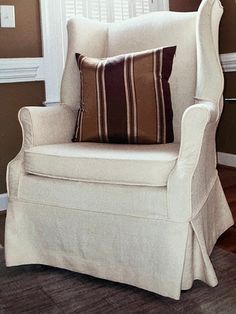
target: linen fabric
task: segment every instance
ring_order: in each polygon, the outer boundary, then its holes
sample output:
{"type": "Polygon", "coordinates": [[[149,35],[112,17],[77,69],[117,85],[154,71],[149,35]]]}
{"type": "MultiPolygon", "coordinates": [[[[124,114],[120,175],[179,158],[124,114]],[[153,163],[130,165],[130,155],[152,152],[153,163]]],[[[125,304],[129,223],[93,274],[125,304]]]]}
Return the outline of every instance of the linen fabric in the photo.
{"type": "Polygon", "coordinates": [[[160,144],[173,142],[174,137],[173,132],[173,126],[172,122],[173,118],[170,89],[168,81],[170,77],[172,68],[176,47],[167,47],[165,48],[154,49],[136,53],[132,53],[101,59],[89,58],[77,53],[76,55],[78,66],[80,70],[81,94],[80,105],[75,133],[73,140],[75,142],[125,143],[134,144],[160,144]]]}
{"type": "MultiPolygon", "coordinates": [[[[68,55],[62,84],[61,99],[65,106],[41,107],[26,107],[20,111],[19,116],[23,134],[22,151],[8,164],[7,181],[9,199],[7,211],[5,242],[5,255],[7,267],[25,264],[43,264],[64,268],[102,278],[129,284],[155,292],[176,299],[180,298],[181,289],[191,289],[194,279],[199,279],[214,287],[217,283],[217,278],[209,257],[218,237],[234,223],[231,213],[223,192],[216,168],[215,134],[223,105],[223,76],[217,51],[218,27],[223,10],[219,0],[203,0],[198,11],[189,13],[155,12],[120,23],[105,24],[76,17],[68,23],[68,55]],[[173,97],[175,141],[180,144],[180,150],[175,165],[169,176],[165,187],[124,186],[119,184],[82,182],[28,174],[25,170],[25,152],[38,146],[65,144],[71,144],[78,109],[79,95],[76,78],[79,72],[75,58],[75,52],[79,51],[85,55],[104,57],[141,50],[172,45],[177,45],[178,49],[170,81],[172,85],[173,97]],[[197,99],[194,103],[194,95],[197,99]]],[[[107,171],[105,162],[102,171],[107,171]]],[[[108,160],[112,158],[111,154],[107,154],[108,160]]],[[[86,143],[73,143],[79,146],[86,143]]],[[[162,145],[154,145],[159,149],[162,145]]],[[[122,165],[116,171],[121,171],[122,165]]]]}
{"type": "Polygon", "coordinates": [[[169,175],[171,171],[175,166],[179,151],[179,145],[172,143],[164,145],[137,145],[90,143],[68,143],[64,144],[44,145],[34,147],[25,151],[24,156],[25,161],[24,166],[26,173],[30,173],[47,177],[58,178],[70,180],[94,182],[101,182],[113,184],[153,186],[166,186],[169,175]]]}
{"type": "MultiPolygon", "coordinates": [[[[115,210],[112,214],[104,211],[91,211],[88,205],[80,210],[81,202],[76,209],[68,207],[62,207],[60,202],[56,198],[54,205],[44,204],[39,200],[30,201],[29,194],[25,193],[26,199],[22,201],[20,192],[17,200],[11,200],[8,207],[6,242],[6,262],[8,266],[13,266],[25,264],[44,264],[67,269],[101,278],[136,286],[166,296],[179,299],[181,289],[191,289],[194,279],[199,279],[212,286],[217,286],[217,279],[209,257],[217,238],[230,224],[231,219],[226,203],[222,203],[220,182],[216,182],[209,198],[199,214],[190,222],[177,222],[167,218],[160,217],[155,219],[146,217],[142,218],[121,213],[122,202],[117,204],[113,193],[109,194],[115,210]],[[204,240],[206,232],[210,245],[206,247],[204,240]],[[222,225],[216,222],[223,221],[222,225]]],[[[147,206],[148,198],[141,200],[135,209],[141,208],[144,213],[147,206]]],[[[69,203],[76,193],[65,193],[69,203]]],[[[86,195],[90,188],[88,183],[83,183],[86,184],[84,194],[86,195]]],[[[130,193],[126,193],[126,200],[132,201],[130,193]]],[[[54,191],[54,180],[51,180],[51,187],[54,191]]],[[[40,183],[38,180],[34,193],[40,183]]],[[[118,186],[112,187],[115,191],[118,186]]],[[[175,212],[180,212],[178,207],[175,212]]]]}
{"type": "Polygon", "coordinates": [[[45,207],[50,206],[58,206],[71,209],[78,211],[78,203],[79,205],[79,210],[117,215],[136,217],[147,219],[148,218],[152,219],[167,218],[168,214],[167,203],[167,191],[166,187],[158,187],[134,185],[110,184],[98,182],[81,181],[63,180],[59,178],[55,178],[25,174],[21,178],[18,193],[18,197],[21,201],[44,205],[45,207]],[[51,188],[53,184],[54,189],[51,188]]]}

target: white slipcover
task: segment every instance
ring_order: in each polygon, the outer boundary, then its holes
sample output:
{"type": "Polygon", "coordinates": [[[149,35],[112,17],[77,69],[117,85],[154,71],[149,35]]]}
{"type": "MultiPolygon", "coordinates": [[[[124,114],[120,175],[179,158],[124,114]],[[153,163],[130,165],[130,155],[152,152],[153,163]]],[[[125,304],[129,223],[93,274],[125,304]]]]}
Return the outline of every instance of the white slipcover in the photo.
{"type": "Polygon", "coordinates": [[[221,186],[216,168],[215,134],[222,109],[223,76],[218,54],[218,28],[223,9],[218,0],[203,0],[197,13],[156,12],[116,24],[104,24],[76,17],[68,23],[69,49],[61,90],[62,105],[51,108],[26,107],[21,110],[19,116],[23,132],[23,143],[21,151],[8,166],[7,180],[9,197],[6,225],[6,266],[37,263],[60,267],[107,279],[130,284],[176,299],[180,298],[181,289],[189,289],[196,278],[212,286],[217,285],[217,279],[209,257],[218,237],[234,223],[221,186]],[[101,57],[169,45],[178,45],[171,81],[174,117],[175,144],[151,147],[144,152],[142,146],[122,148],[92,144],[71,144],[79,100],[78,77],[79,73],[75,61],[74,53],[79,52],[89,56],[101,57]],[[75,157],[84,156],[94,161],[76,165],[75,157]],[[119,160],[127,156],[125,167],[119,160]],[[62,159],[68,156],[68,168],[62,159]],[[94,160],[93,151],[99,158],[99,162],[94,160]],[[107,153],[108,162],[102,159],[107,153]],[[96,162],[99,168],[95,172],[96,162]],[[138,160],[137,166],[133,159],[138,160]]]}
{"type": "Polygon", "coordinates": [[[126,145],[91,143],[69,143],[67,144],[59,144],[38,146],[25,150],[24,157],[25,162],[24,167],[27,173],[49,177],[81,181],[131,185],[156,186],[166,186],[169,174],[174,167],[178,156],[179,144],[155,145],[126,145]]]}

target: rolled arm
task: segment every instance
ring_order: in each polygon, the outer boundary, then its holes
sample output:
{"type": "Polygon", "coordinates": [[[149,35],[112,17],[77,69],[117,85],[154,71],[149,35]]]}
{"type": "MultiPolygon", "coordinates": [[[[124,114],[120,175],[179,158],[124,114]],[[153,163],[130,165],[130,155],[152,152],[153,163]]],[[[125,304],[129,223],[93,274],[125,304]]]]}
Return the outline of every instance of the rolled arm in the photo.
{"type": "Polygon", "coordinates": [[[181,142],[180,151],[178,159],[178,163],[182,162],[186,163],[187,159],[189,163],[194,164],[197,160],[198,155],[201,149],[202,142],[207,125],[212,123],[216,121],[217,116],[217,112],[215,108],[216,106],[212,103],[202,103],[191,106],[187,108],[183,115],[181,129],[181,142]]]}
{"type": "Polygon", "coordinates": [[[167,186],[168,192],[168,208],[170,218],[180,221],[190,220],[198,211],[207,196],[208,195],[217,175],[216,166],[215,134],[218,121],[217,120],[217,106],[209,102],[205,102],[194,105],[188,108],[185,112],[182,119],[181,133],[181,140],[179,156],[175,167],[169,177],[167,186]]]}
{"type": "Polygon", "coordinates": [[[23,149],[27,149],[33,146],[52,144],[63,143],[70,142],[73,136],[75,126],[76,116],[76,112],[72,111],[69,106],[61,105],[51,107],[23,107],[19,112],[19,120],[22,128],[23,138],[23,149]]]}

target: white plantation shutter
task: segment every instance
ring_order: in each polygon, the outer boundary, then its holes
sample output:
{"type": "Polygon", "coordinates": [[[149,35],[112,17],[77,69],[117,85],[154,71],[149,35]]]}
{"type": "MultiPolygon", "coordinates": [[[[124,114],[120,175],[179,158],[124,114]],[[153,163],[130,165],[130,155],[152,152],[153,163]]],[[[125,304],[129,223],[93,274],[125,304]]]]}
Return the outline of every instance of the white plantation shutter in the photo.
{"type": "Polygon", "coordinates": [[[153,10],[154,6],[153,7],[154,0],[64,0],[65,4],[66,18],[67,20],[75,15],[81,15],[89,18],[98,20],[106,22],[112,22],[126,19],[130,17],[136,16],[147,13],[153,10]]]}
{"type": "Polygon", "coordinates": [[[136,16],[147,13],[151,11],[149,1],[141,0],[137,0],[135,1],[134,2],[134,14],[132,15],[136,16]]]}

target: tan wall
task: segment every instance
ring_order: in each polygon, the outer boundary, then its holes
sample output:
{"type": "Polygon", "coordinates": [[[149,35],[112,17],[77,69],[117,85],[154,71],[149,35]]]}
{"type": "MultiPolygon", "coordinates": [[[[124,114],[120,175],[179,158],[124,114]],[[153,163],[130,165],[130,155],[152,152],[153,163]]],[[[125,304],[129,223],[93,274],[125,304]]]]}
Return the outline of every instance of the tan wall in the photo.
{"type": "Polygon", "coordinates": [[[224,8],[224,12],[221,23],[220,28],[220,51],[221,53],[225,53],[236,52],[236,32],[235,34],[236,27],[236,4],[235,0],[221,0],[222,4],[224,8]]]}
{"type": "MultiPolygon", "coordinates": [[[[7,163],[15,156],[20,149],[22,139],[20,127],[17,118],[18,109],[26,105],[41,105],[45,98],[45,93],[44,82],[31,82],[27,83],[22,83],[0,84],[0,193],[6,193],[5,176],[7,163]]],[[[42,56],[41,32],[40,27],[39,2],[38,0],[0,0],[0,5],[15,5],[16,23],[16,28],[12,29],[8,29],[0,28],[0,58],[11,58],[34,57],[38,57],[42,56]]]]}
{"type": "Polygon", "coordinates": [[[42,56],[41,34],[40,27],[40,23],[39,0],[0,0],[0,5],[15,5],[16,28],[0,28],[0,58],[9,58],[32,57],[38,57],[42,56]]]}
{"type": "Polygon", "coordinates": [[[6,168],[7,164],[19,151],[21,147],[22,140],[21,129],[17,117],[19,109],[23,106],[28,105],[41,105],[45,98],[44,82],[28,82],[26,83],[0,84],[0,96],[1,94],[0,103],[0,193],[6,193],[5,176],[6,168]]]}
{"type": "Polygon", "coordinates": [[[220,153],[221,152],[232,154],[236,154],[236,101],[232,102],[227,102],[226,100],[225,104],[220,123],[218,128],[217,137],[217,149],[220,153]]]}
{"type": "MultiPolygon", "coordinates": [[[[225,102],[224,110],[222,116],[219,126],[217,136],[217,150],[221,152],[236,154],[236,102],[225,102]]],[[[220,28],[220,53],[227,53],[236,52],[236,4],[235,0],[222,0],[221,2],[224,8],[224,12],[221,23],[220,28]]],[[[192,11],[197,10],[199,5],[201,2],[200,0],[196,1],[188,0],[170,0],[170,9],[174,11],[192,11]]],[[[225,73],[225,85],[224,96],[227,98],[236,98],[236,72],[231,72],[229,73],[225,73]]]]}
{"type": "Polygon", "coordinates": [[[201,2],[201,0],[170,0],[170,10],[174,11],[185,12],[192,11],[196,11],[198,9],[199,5],[201,2]]]}
{"type": "MultiPolygon", "coordinates": [[[[236,154],[236,102],[226,102],[225,103],[223,112],[219,126],[217,134],[217,150],[221,152],[236,154]]],[[[236,36],[235,32],[236,28],[236,4],[235,0],[221,0],[222,4],[224,8],[224,14],[221,22],[220,29],[220,53],[227,53],[236,52],[236,36]]],[[[236,98],[236,72],[226,72],[225,75],[225,87],[224,94],[225,98],[236,98]]]]}
{"type": "MultiPolygon", "coordinates": [[[[236,154],[236,101],[232,102],[233,101],[225,101],[224,108],[222,115],[221,120],[219,124],[217,135],[217,150],[220,152],[236,154]]],[[[236,98],[236,72],[226,72],[225,75],[225,87],[224,94],[225,98],[236,98]]]]}

